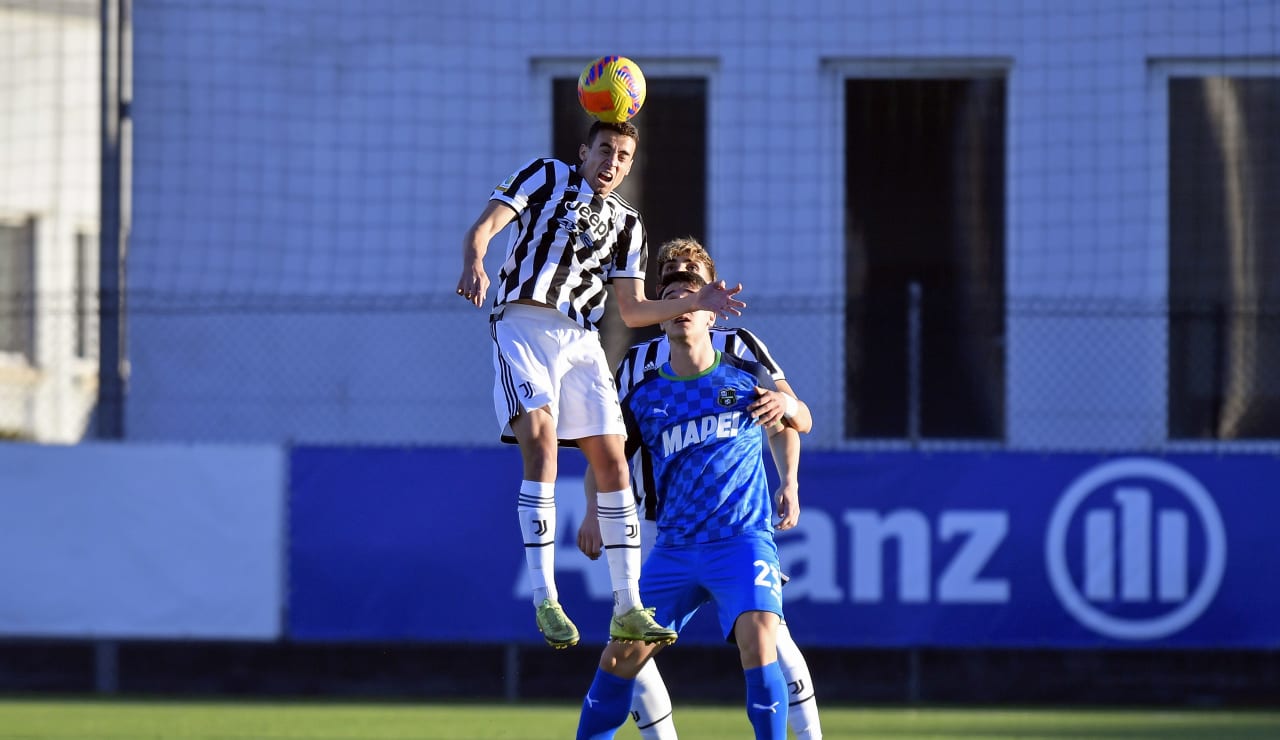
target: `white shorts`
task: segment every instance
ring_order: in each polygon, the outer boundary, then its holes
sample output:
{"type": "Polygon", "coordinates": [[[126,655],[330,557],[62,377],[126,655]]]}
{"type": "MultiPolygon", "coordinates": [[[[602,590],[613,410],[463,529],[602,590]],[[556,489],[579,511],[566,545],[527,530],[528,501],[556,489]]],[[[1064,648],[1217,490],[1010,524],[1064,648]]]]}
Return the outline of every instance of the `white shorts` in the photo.
{"type": "Polygon", "coordinates": [[[615,385],[597,332],[583,328],[557,310],[523,304],[508,304],[501,319],[491,324],[494,347],[494,406],[503,441],[515,442],[508,423],[525,411],[548,406],[557,426],[557,438],[566,441],[607,434],[625,435],[626,431],[615,385]]]}

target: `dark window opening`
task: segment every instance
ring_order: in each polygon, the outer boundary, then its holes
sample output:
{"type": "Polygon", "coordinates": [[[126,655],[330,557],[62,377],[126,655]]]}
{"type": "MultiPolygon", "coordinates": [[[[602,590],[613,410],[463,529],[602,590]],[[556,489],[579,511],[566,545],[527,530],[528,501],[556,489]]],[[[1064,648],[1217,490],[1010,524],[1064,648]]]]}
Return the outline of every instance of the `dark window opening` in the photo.
{"type": "Polygon", "coordinates": [[[1280,280],[1280,82],[1280,78],[1171,78],[1168,83],[1169,149],[1169,344],[1168,435],[1175,439],[1255,439],[1280,437],[1280,280]]]}
{"type": "Polygon", "coordinates": [[[846,378],[845,437],[850,438],[1004,438],[1005,185],[1006,82],[1000,78],[969,79],[849,79],[845,81],[846,159],[846,378]],[[913,283],[919,291],[918,393],[911,383],[909,297],[913,283]]]}
{"type": "MultiPolygon", "coordinates": [[[[714,258],[718,257],[716,245],[706,243],[707,117],[707,80],[700,78],[649,78],[645,105],[633,121],[639,130],[640,140],[633,169],[617,192],[640,211],[648,234],[647,294],[652,298],[657,285],[656,251],[662,243],[676,237],[691,236],[704,243],[714,258]]],[[[575,164],[579,162],[579,148],[593,120],[580,108],[576,93],[576,79],[560,78],[553,80],[553,152],[556,157],[575,164]]],[[[612,308],[607,314],[601,333],[609,359],[616,362],[630,345],[656,335],[657,327],[632,330],[625,327],[612,308]]]]}
{"type": "Polygon", "coordinates": [[[24,357],[33,365],[35,360],[35,220],[29,220],[20,224],[10,224],[0,223],[0,352],[12,353],[24,357]]]}

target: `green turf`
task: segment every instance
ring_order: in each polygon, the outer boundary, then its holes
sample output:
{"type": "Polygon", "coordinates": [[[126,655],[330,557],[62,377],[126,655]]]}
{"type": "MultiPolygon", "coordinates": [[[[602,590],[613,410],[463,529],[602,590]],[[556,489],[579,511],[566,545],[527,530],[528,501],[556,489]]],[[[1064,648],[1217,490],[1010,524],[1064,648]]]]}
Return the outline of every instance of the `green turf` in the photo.
{"type": "MultiPolygon", "coordinates": [[[[525,740],[562,740],[573,737],[578,708],[567,704],[435,704],[222,701],[43,699],[0,699],[0,737],[4,740],[267,740],[290,737],[317,740],[482,740],[502,738],[525,740]]],[[[1020,738],[1175,739],[1280,738],[1280,711],[1019,709],[855,708],[827,706],[822,709],[825,738],[937,739],[1020,738]]],[[[681,738],[689,740],[751,737],[744,712],[740,707],[677,706],[676,716],[681,738]]],[[[628,724],[617,736],[634,740],[639,734],[628,724]]]]}

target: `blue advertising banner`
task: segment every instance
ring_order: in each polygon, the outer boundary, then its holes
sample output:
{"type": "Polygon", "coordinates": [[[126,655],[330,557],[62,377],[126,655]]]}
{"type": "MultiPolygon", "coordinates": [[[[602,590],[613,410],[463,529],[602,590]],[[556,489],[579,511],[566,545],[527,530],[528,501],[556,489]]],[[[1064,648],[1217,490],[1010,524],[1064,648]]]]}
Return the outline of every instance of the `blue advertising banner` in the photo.
{"type": "MultiPolygon", "coordinates": [[[[1280,647],[1280,590],[1273,587],[1280,557],[1271,524],[1280,518],[1280,458],[1257,455],[1126,456],[897,452],[893,453],[806,453],[801,457],[801,526],[777,536],[783,565],[792,580],[783,590],[786,618],[798,643],[836,646],[1280,647]]],[[[296,640],[538,641],[515,510],[520,464],[516,450],[308,448],[292,452],[288,632],[296,640]]],[[[606,565],[578,553],[575,534],[585,508],[581,456],[566,449],[561,459],[556,567],[561,599],[589,642],[604,642],[611,594],[606,565]]],[[[687,642],[711,643],[721,639],[708,615],[680,637],[687,642]]]]}

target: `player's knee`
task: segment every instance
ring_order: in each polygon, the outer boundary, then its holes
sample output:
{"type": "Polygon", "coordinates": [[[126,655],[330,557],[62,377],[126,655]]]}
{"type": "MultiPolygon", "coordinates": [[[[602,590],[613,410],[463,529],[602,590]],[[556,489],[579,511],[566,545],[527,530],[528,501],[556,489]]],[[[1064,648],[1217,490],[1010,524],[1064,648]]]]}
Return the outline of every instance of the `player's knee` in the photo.
{"type": "Polygon", "coordinates": [[[606,475],[597,474],[597,486],[599,491],[620,491],[626,489],[630,484],[628,471],[625,464],[619,469],[615,469],[606,475]]]}
{"type": "Polygon", "coordinates": [[[758,667],[776,661],[776,651],[767,650],[764,646],[763,641],[756,641],[750,644],[744,644],[740,639],[739,644],[740,659],[744,668],[749,668],[758,667]]]}
{"type": "Polygon", "coordinates": [[[512,422],[512,428],[517,438],[527,477],[531,473],[538,473],[536,480],[554,480],[558,458],[558,441],[554,424],[549,425],[531,421],[527,413],[521,417],[519,422],[512,422]]]}
{"type": "Polygon", "coordinates": [[[742,665],[749,668],[768,664],[777,660],[776,641],[777,616],[769,612],[754,611],[741,614],[735,625],[735,637],[739,648],[742,665]]]}
{"type": "Polygon", "coordinates": [[[625,457],[620,450],[615,454],[608,450],[601,450],[593,456],[589,460],[596,483],[598,491],[616,491],[625,489],[630,484],[629,477],[629,467],[625,457]]]}

